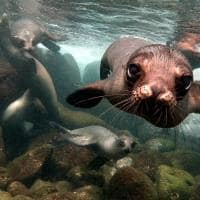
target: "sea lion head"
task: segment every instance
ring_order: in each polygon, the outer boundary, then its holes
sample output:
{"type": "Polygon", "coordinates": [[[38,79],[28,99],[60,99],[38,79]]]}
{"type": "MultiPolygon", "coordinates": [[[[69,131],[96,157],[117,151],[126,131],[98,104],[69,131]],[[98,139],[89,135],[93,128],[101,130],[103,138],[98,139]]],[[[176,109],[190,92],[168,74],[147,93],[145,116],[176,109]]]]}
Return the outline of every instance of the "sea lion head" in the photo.
{"type": "Polygon", "coordinates": [[[34,40],[35,36],[34,36],[33,32],[29,31],[25,29],[21,31],[16,35],[12,36],[12,40],[16,47],[20,48],[24,48],[22,49],[29,51],[33,50],[33,46],[34,46],[36,42],[34,42],[34,40]]]}
{"type": "Polygon", "coordinates": [[[193,81],[193,77],[192,72],[190,65],[183,55],[178,51],[176,49],[170,48],[164,45],[151,45],[140,49],[133,54],[129,60],[126,67],[126,78],[128,89],[130,92],[130,103],[133,105],[129,107],[131,112],[143,117],[155,125],[161,127],[169,127],[177,125],[182,120],[182,116],[178,116],[180,112],[183,115],[182,109],[184,109],[183,103],[187,97],[187,93],[191,86],[193,81]]]}
{"type": "Polygon", "coordinates": [[[133,137],[126,135],[123,134],[118,137],[107,137],[106,140],[100,142],[100,147],[98,148],[102,149],[100,151],[98,150],[100,155],[103,156],[104,156],[109,159],[119,159],[125,156],[133,150],[136,144],[136,142],[133,138],[133,137]]]}
{"type": "Polygon", "coordinates": [[[106,96],[111,103],[122,110],[139,116],[144,118],[153,124],[159,127],[173,127],[180,123],[187,115],[186,107],[187,103],[187,94],[193,82],[193,77],[190,65],[185,57],[177,50],[164,45],[155,44],[142,47],[135,51],[130,57],[126,65],[121,65],[118,70],[113,71],[113,74],[107,79],[91,84],[68,97],[68,102],[74,105],[82,107],[90,107],[96,104],[100,101],[102,96],[106,96]],[[89,99],[89,105],[83,99],[89,99]]]}

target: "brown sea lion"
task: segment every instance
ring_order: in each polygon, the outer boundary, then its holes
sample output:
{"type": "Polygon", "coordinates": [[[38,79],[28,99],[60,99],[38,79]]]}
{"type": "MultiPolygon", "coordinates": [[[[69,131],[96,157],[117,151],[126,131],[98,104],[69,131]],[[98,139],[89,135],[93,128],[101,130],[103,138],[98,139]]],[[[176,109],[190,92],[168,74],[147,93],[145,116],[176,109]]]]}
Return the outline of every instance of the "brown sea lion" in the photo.
{"type": "Polygon", "coordinates": [[[60,47],[56,44],[53,42],[62,39],[54,35],[47,31],[47,29],[39,23],[31,19],[19,19],[10,25],[11,35],[11,37],[13,42],[17,47],[22,48],[29,51],[33,49],[33,47],[37,45],[39,43],[41,43],[49,49],[55,52],[58,52],[60,49],[60,47]]]}
{"type": "MultiPolygon", "coordinates": [[[[23,96],[14,101],[23,102],[35,99],[39,99],[51,117],[52,118],[58,118],[57,97],[53,82],[50,76],[47,71],[42,64],[31,55],[27,51],[21,50],[14,46],[11,40],[11,36],[7,16],[4,14],[0,20],[0,47],[5,57],[10,64],[15,68],[16,72],[20,78],[20,81],[29,92],[25,92],[23,96]],[[23,98],[24,95],[27,98],[23,98]],[[23,101],[17,101],[21,99],[23,101]]],[[[14,112],[19,109],[17,108],[14,105],[14,109],[10,109],[11,103],[5,111],[4,116],[9,116],[9,118],[13,118],[17,113],[14,112]],[[5,113],[9,110],[9,114],[5,113]]],[[[20,109],[26,109],[25,104],[28,105],[27,103],[17,103],[16,105],[20,107],[20,109]]],[[[9,121],[8,117],[3,117],[3,121],[9,121]]],[[[20,118],[15,118],[16,122],[20,118]]]]}
{"type": "Polygon", "coordinates": [[[142,39],[127,37],[118,40],[109,46],[104,55],[101,62],[101,80],[84,87],[76,91],[67,97],[67,102],[75,106],[88,108],[97,105],[104,96],[115,106],[122,110],[139,116],[144,118],[153,124],[159,127],[174,127],[184,120],[189,113],[194,112],[200,112],[200,82],[193,82],[193,74],[189,63],[181,52],[165,45],[157,44],[152,44],[142,39]]]}
{"type": "Polygon", "coordinates": [[[200,41],[200,34],[198,33],[185,32],[184,34],[179,34],[177,38],[173,39],[175,40],[173,41],[168,42],[168,45],[181,51],[186,57],[189,61],[193,69],[198,68],[200,63],[200,47],[199,49],[200,41]]]}

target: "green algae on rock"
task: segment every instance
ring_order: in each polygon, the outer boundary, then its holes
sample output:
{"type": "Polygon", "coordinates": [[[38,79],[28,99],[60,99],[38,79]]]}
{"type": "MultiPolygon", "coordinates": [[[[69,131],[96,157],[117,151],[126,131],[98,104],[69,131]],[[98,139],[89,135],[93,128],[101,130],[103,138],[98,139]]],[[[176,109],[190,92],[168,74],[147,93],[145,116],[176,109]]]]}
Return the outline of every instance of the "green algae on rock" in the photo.
{"type": "Polygon", "coordinates": [[[52,183],[48,181],[44,181],[39,179],[38,180],[37,179],[31,187],[30,190],[33,196],[33,197],[37,199],[47,195],[51,193],[57,192],[57,190],[55,184],[52,183]]]}
{"type": "Polygon", "coordinates": [[[22,181],[22,182],[28,179],[32,178],[39,172],[46,161],[50,156],[52,152],[52,146],[50,145],[44,145],[30,150],[24,154],[19,157],[18,157],[8,164],[8,172],[9,174],[12,178],[14,180],[22,181]]]}
{"type": "Polygon", "coordinates": [[[13,182],[8,186],[7,190],[12,196],[21,195],[30,196],[31,198],[31,193],[29,189],[23,184],[21,182],[15,181],[13,182]]]}
{"type": "Polygon", "coordinates": [[[0,200],[12,200],[12,197],[9,193],[4,191],[0,191],[0,200]]]}
{"type": "Polygon", "coordinates": [[[76,197],[75,199],[78,200],[102,200],[103,198],[103,192],[101,188],[93,185],[88,185],[77,189],[74,191],[72,192],[74,193],[76,197]]]}
{"type": "Polygon", "coordinates": [[[132,167],[126,167],[119,169],[111,179],[108,188],[108,199],[111,200],[120,200],[124,199],[135,200],[135,199],[142,200],[153,200],[157,199],[157,196],[156,191],[151,180],[142,172],[132,167]]]}
{"type": "Polygon", "coordinates": [[[181,200],[188,200],[192,192],[193,187],[195,182],[193,177],[187,172],[186,171],[164,165],[160,165],[159,168],[158,172],[157,183],[159,199],[164,200],[180,199],[181,200]]]}
{"type": "Polygon", "coordinates": [[[180,151],[166,153],[167,159],[170,160],[172,166],[188,171],[191,174],[195,176],[196,175],[200,174],[200,153],[199,153],[192,151],[184,151],[178,150],[180,151]]]}
{"type": "Polygon", "coordinates": [[[92,185],[103,186],[105,182],[104,176],[101,173],[94,170],[87,170],[87,168],[82,168],[78,166],[73,168],[69,171],[67,178],[68,176],[68,180],[74,184],[74,187],[79,187],[90,184],[92,185]]]}
{"type": "Polygon", "coordinates": [[[133,164],[132,166],[137,169],[141,171],[147,175],[149,177],[150,177],[153,182],[156,180],[156,175],[158,168],[159,165],[164,164],[168,164],[169,162],[162,153],[153,151],[141,151],[140,153],[134,154],[130,154],[130,155],[133,159],[133,164]]]}
{"type": "Polygon", "coordinates": [[[13,200],[35,200],[33,198],[23,195],[16,195],[16,196],[11,199],[13,200]]]}

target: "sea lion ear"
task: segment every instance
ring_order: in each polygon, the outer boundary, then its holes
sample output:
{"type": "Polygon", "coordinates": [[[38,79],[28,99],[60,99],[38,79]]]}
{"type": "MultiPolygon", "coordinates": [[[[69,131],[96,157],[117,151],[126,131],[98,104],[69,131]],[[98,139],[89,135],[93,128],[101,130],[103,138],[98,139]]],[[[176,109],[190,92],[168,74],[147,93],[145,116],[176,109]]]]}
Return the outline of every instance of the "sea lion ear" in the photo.
{"type": "Polygon", "coordinates": [[[103,82],[105,81],[98,81],[98,82],[91,84],[74,92],[66,98],[66,101],[70,104],[76,107],[87,108],[89,108],[97,105],[102,99],[104,95],[104,92],[102,87],[100,86],[103,86],[103,82]]]}

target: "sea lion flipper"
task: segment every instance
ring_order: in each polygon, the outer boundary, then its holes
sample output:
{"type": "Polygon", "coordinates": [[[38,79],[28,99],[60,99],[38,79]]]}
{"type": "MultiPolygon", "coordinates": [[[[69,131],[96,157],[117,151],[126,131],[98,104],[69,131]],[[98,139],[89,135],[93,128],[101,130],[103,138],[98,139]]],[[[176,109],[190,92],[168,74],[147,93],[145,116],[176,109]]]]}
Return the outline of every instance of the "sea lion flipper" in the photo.
{"type": "Polygon", "coordinates": [[[103,88],[104,90],[104,85],[106,82],[106,80],[101,80],[103,81],[98,81],[85,87],[78,90],[74,92],[66,98],[66,101],[70,104],[77,107],[88,108],[92,107],[96,105],[101,101],[105,94],[103,88]]]}
{"type": "Polygon", "coordinates": [[[50,50],[56,53],[60,50],[60,48],[57,44],[50,40],[46,40],[41,43],[48,48],[50,50]]]}

